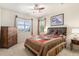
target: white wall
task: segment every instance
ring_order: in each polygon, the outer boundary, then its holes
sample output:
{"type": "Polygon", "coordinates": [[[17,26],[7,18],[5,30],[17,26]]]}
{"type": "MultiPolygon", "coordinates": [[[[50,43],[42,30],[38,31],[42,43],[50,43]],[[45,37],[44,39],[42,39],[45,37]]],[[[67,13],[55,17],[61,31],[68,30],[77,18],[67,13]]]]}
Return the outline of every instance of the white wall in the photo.
{"type": "MultiPolygon", "coordinates": [[[[29,19],[33,18],[34,19],[33,23],[34,21],[34,25],[33,28],[34,26],[33,32],[34,30],[34,34],[37,34],[36,30],[37,31],[36,27],[37,29],[36,23],[35,25],[36,19],[31,16],[20,13],[12,11],[13,10],[4,9],[0,8],[0,21],[2,26],[14,26],[15,24],[15,16],[18,15],[16,16],[21,17],[25,19],[29,19]]],[[[31,35],[31,32],[22,32],[17,30],[18,36],[18,41],[19,43],[25,41],[25,39],[31,35]]]]}
{"type": "Polygon", "coordinates": [[[67,31],[68,30],[67,34],[69,35],[67,37],[68,47],[70,43],[70,39],[71,29],[73,27],[79,27],[79,4],[62,4],[64,5],[59,5],[56,10],[53,10],[53,14],[51,11],[51,14],[47,16],[46,15],[47,20],[47,24],[45,25],[50,26],[50,17],[58,14],[64,13],[64,26],[67,26],[68,27],[67,31]]]}
{"type": "Polygon", "coordinates": [[[52,13],[51,11],[51,14],[47,16],[47,20],[50,20],[50,17],[58,14],[64,13],[64,24],[72,27],[78,27],[79,25],[78,20],[79,22],[78,18],[79,20],[79,4],[62,4],[64,5],[60,5],[59,8],[58,6],[56,10],[52,10],[55,12],[52,13]]]}
{"type": "Polygon", "coordinates": [[[1,8],[0,10],[0,27],[1,25],[1,8]]]}
{"type": "Polygon", "coordinates": [[[11,11],[6,9],[1,9],[1,18],[2,16],[1,21],[1,25],[4,26],[14,26],[15,15],[14,12],[11,11]]]}

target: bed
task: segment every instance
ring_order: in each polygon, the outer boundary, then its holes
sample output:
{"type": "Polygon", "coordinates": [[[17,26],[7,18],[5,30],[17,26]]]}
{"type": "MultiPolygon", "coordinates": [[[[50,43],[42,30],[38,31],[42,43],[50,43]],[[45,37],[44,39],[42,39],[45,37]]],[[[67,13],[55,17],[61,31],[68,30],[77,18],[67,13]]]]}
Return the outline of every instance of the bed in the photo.
{"type": "Polygon", "coordinates": [[[42,50],[43,46],[44,45],[46,41],[49,41],[44,39],[43,41],[42,38],[37,38],[36,40],[35,36],[31,38],[27,38],[25,42],[24,46],[30,49],[31,50],[33,50],[31,51],[38,55],[41,55],[42,50]]]}
{"type": "MultiPolygon", "coordinates": [[[[45,35],[32,36],[32,37],[26,39],[26,41],[25,42],[24,45],[26,48],[30,49],[35,54],[40,56],[46,56],[49,50],[58,45],[61,43],[64,43],[64,46],[67,43],[65,42],[65,37],[64,37],[65,35],[63,35],[61,36],[61,35],[58,36],[57,32],[56,34],[53,32],[52,33],[54,33],[55,35],[52,34],[45,34],[45,35]]],[[[54,30],[56,30],[56,28],[54,28],[52,30],[54,29],[54,30]]],[[[59,29],[58,27],[57,29],[59,29]]],[[[57,30],[58,31],[58,30],[57,30]]],[[[66,33],[66,32],[65,33],[66,33]]]]}

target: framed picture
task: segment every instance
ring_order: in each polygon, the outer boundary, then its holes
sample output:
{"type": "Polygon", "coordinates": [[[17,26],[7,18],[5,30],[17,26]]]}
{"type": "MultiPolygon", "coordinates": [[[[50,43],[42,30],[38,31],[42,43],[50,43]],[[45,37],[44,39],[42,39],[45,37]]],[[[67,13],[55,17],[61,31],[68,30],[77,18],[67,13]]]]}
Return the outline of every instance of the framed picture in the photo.
{"type": "Polygon", "coordinates": [[[64,25],[64,14],[57,14],[59,15],[52,16],[50,20],[50,24],[51,26],[55,26],[64,25]]]}

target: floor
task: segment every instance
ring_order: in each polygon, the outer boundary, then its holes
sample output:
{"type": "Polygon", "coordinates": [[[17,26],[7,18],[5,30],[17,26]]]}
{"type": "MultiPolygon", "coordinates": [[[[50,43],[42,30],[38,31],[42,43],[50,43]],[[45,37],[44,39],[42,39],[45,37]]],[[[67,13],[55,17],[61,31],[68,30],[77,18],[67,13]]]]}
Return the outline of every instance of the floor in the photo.
{"type": "Polygon", "coordinates": [[[79,56],[79,50],[73,49],[72,51],[69,49],[64,49],[56,56],[79,56]]]}
{"type": "MultiPolygon", "coordinates": [[[[25,43],[19,43],[21,44],[17,44],[12,47],[11,47],[7,49],[0,49],[0,56],[34,56],[34,54],[30,51],[27,49],[25,49],[24,44],[25,43]]],[[[69,49],[64,49],[56,56],[79,56],[79,50],[77,50],[73,49],[72,51],[69,49]]]]}
{"type": "Polygon", "coordinates": [[[21,44],[17,44],[7,49],[0,49],[0,56],[33,56],[34,54],[30,51],[27,49],[25,49],[24,44],[25,43],[19,43],[21,44]]]}

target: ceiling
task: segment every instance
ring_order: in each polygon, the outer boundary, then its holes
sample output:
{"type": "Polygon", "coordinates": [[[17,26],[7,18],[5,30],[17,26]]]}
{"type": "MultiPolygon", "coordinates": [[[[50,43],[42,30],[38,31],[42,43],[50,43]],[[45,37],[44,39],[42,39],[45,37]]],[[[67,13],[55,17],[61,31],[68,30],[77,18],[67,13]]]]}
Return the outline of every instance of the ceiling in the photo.
{"type": "Polygon", "coordinates": [[[38,4],[44,7],[44,8],[46,8],[39,13],[33,13],[34,9],[33,11],[34,3],[0,3],[0,7],[3,8],[9,9],[14,11],[22,13],[31,15],[32,16],[39,17],[48,15],[56,11],[61,9],[63,7],[60,7],[66,5],[65,8],[67,5],[68,4],[58,3],[51,3],[53,4],[49,3],[42,3],[38,4]]]}

